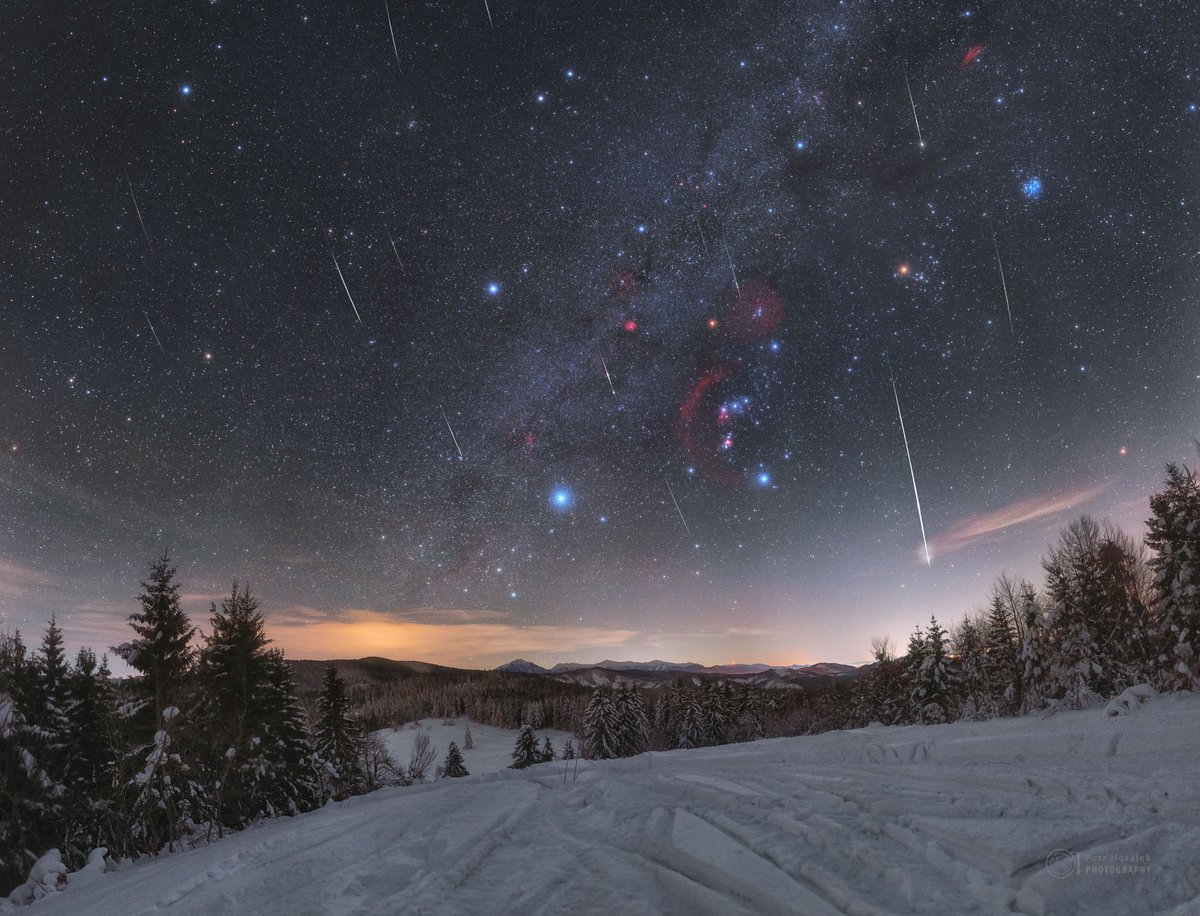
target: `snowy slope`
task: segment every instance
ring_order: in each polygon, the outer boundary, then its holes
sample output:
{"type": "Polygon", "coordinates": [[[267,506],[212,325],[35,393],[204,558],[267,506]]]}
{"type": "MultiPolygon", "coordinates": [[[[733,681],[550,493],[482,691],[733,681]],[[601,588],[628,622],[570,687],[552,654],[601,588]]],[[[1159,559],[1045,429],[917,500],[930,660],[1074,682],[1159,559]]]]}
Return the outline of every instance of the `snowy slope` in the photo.
{"type": "MultiPolygon", "coordinates": [[[[474,723],[465,718],[459,718],[451,725],[444,725],[441,719],[420,720],[418,729],[411,728],[411,723],[398,729],[385,729],[377,732],[398,766],[405,767],[409,761],[413,745],[418,734],[426,733],[437,751],[434,766],[440,766],[450,741],[457,742],[467,769],[472,776],[495,772],[508,767],[513,762],[512,753],[519,730],[498,728],[474,723]],[[464,746],[464,730],[469,722],[475,747],[468,751],[464,746]]],[[[552,729],[540,729],[536,732],[540,749],[544,737],[549,737],[555,753],[560,755],[568,739],[577,745],[578,741],[571,733],[552,729]]]]}
{"type": "Polygon", "coordinates": [[[1102,709],[1037,718],[925,727],[881,728],[580,764],[577,781],[565,781],[562,763],[376,793],[290,820],[277,821],[203,848],[123,868],[34,904],[32,916],[111,914],[418,914],[790,914],[875,913],[1200,914],[1200,695],[1176,695],[1153,700],[1112,718],[1102,709]]]}

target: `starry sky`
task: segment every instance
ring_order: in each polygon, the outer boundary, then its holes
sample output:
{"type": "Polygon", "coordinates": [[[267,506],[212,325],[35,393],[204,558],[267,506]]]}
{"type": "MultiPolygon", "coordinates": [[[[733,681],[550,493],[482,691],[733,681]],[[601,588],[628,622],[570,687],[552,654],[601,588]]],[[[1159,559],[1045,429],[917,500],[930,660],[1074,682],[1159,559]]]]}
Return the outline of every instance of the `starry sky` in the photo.
{"type": "Polygon", "coordinates": [[[933,612],[946,621],[978,606],[1001,571],[1039,579],[1038,558],[1071,515],[1086,511],[1139,533],[1164,462],[1193,460],[1200,394],[1197,179],[1200,169],[1200,12],[1190,3],[679,2],[215,3],[19,4],[7,10],[0,101],[0,626],[39,630],[56,613],[71,645],[117,643],[151,558],[169,549],[197,624],[237,576],[259,596],[277,644],[296,656],[385,655],[488,667],[519,655],[544,663],[605,658],[792,663],[866,660],[872,634],[900,641],[933,612]]]}

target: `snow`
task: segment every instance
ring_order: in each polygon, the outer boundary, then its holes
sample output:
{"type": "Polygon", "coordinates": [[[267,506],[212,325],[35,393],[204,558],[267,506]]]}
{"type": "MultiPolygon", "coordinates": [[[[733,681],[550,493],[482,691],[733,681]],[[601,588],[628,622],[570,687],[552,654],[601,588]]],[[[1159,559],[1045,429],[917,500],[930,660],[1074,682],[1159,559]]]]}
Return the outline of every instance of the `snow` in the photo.
{"type": "MultiPolygon", "coordinates": [[[[513,761],[512,754],[519,730],[498,728],[474,723],[465,718],[461,718],[446,726],[441,719],[420,720],[418,730],[411,727],[412,723],[397,729],[385,729],[377,732],[398,767],[406,767],[417,735],[425,732],[438,752],[430,773],[441,764],[450,740],[456,742],[462,754],[466,768],[472,776],[487,774],[508,768],[513,761]],[[469,750],[464,747],[464,730],[469,723],[475,748],[469,750]]],[[[578,747],[578,740],[569,732],[540,728],[537,732],[539,750],[545,737],[549,736],[555,753],[561,756],[567,739],[578,747]]]]}
{"type": "MultiPolygon", "coordinates": [[[[270,914],[522,914],[595,913],[745,916],[749,914],[1163,914],[1193,916],[1200,911],[1200,779],[1200,694],[1171,694],[1138,701],[1135,715],[1108,716],[1103,708],[1038,717],[931,726],[881,727],[599,762],[579,761],[577,779],[562,760],[517,771],[499,767],[514,733],[472,725],[479,748],[465,755],[472,777],[380,791],[291,819],[282,818],[204,847],[90,877],[82,892],[71,875],[66,889],[32,904],[31,916],[83,916],[97,913],[270,914]]],[[[425,722],[436,744],[461,740],[462,727],[425,722]]],[[[404,731],[388,736],[403,753],[404,731]]]]}

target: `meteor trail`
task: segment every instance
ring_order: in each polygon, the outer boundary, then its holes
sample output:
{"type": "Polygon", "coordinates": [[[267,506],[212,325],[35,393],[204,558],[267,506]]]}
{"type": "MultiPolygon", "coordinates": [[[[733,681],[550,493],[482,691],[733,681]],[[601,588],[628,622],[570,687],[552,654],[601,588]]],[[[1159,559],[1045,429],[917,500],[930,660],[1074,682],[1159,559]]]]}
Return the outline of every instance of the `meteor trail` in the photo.
{"type": "Polygon", "coordinates": [[[390,244],[397,259],[398,263],[403,267],[403,262],[400,256],[394,239],[388,231],[388,236],[390,244]]]}
{"type": "Polygon", "coordinates": [[[687,534],[690,538],[692,534],[676,498],[668,478],[664,475],[664,481],[667,487],[673,503],[675,507],[687,534]]]}
{"type": "Polygon", "coordinates": [[[147,313],[144,310],[144,314],[152,334],[156,343],[165,355],[165,349],[147,313]]]}
{"type": "Polygon", "coordinates": [[[617,397],[607,365],[602,353],[597,353],[599,354],[610,389],[615,397],[617,397]]]}
{"type": "Polygon", "coordinates": [[[925,145],[923,139],[915,105],[908,78],[906,66],[904,67],[904,74],[905,84],[913,114],[919,141],[919,147],[923,149],[925,145]]]}
{"type": "Polygon", "coordinates": [[[356,317],[361,326],[362,320],[353,299],[332,247],[332,243],[329,243],[329,249],[338,274],[356,317]]]}
{"type": "Polygon", "coordinates": [[[146,241],[149,245],[150,241],[148,234],[127,170],[125,172],[127,184],[139,223],[146,241]]]}
{"type": "Polygon", "coordinates": [[[400,60],[389,7],[387,0],[384,0],[385,4],[385,10],[389,31],[398,68],[400,67],[400,60]]]}
{"type": "Polygon", "coordinates": [[[458,442],[454,432],[450,424],[447,416],[443,408],[439,404],[439,409],[441,412],[459,456],[462,460],[464,456],[458,442]]]}
{"type": "Polygon", "coordinates": [[[700,214],[696,213],[696,219],[706,256],[709,255],[709,250],[703,229],[700,214]]]}
{"type": "Polygon", "coordinates": [[[484,0],[485,9],[489,23],[490,27],[494,28],[494,22],[490,11],[490,7],[488,3],[488,0],[484,0]]]}
{"type": "Polygon", "coordinates": [[[996,259],[998,264],[1008,319],[1010,327],[1010,334],[1016,335],[1013,326],[1013,321],[1003,265],[998,246],[994,229],[992,229],[992,236],[996,259]]]}
{"type": "Polygon", "coordinates": [[[904,425],[894,374],[891,379],[895,401],[897,407],[898,417],[910,470],[914,490],[914,494],[922,536],[927,565],[931,566],[931,557],[924,527],[923,518],[912,459],[904,425]]]}
{"type": "Polygon", "coordinates": [[[737,278],[736,271],[728,244],[724,238],[722,232],[722,243],[725,249],[728,261],[731,271],[736,292],[740,297],[740,286],[737,278]]]}

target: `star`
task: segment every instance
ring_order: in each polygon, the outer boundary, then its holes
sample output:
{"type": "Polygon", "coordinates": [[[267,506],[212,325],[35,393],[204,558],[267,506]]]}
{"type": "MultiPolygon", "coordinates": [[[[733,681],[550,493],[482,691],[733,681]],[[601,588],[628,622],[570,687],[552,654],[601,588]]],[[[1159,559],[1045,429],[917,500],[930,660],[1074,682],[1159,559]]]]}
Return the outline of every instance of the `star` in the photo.
{"type": "Polygon", "coordinates": [[[570,489],[564,486],[558,486],[551,492],[550,501],[553,508],[558,511],[565,511],[572,507],[573,501],[573,495],[570,489]]]}
{"type": "Polygon", "coordinates": [[[1022,193],[1028,199],[1036,199],[1041,196],[1043,189],[1043,185],[1042,180],[1038,177],[1034,176],[1025,180],[1022,185],[1022,193]]]}

